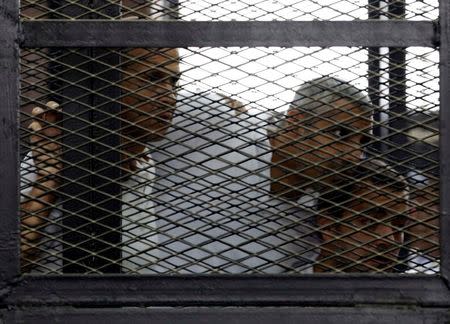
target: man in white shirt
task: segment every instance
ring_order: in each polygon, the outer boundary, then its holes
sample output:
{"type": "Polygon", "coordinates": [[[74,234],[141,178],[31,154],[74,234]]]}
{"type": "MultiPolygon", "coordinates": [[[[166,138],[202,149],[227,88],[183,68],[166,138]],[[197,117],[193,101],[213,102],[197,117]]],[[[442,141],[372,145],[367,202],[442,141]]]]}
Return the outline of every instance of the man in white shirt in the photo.
{"type": "Polygon", "coordinates": [[[260,114],[242,113],[236,115],[232,109],[220,103],[220,97],[213,95],[185,95],[178,98],[178,106],[172,128],[162,142],[155,143],[154,156],[158,174],[154,197],[157,207],[158,248],[153,249],[160,260],[154,268],[155,272],[200,273],[310,273],[318,253],[314,219],[315,192],[325,191],[343,169],[350,168],[361,159],[363,146],[371,127],[372,108],[367,97],[361,91],[345,82],[334,78],[324,77],[305,83],[297,92],[295,100],[280,125],[280,131],[267,135],[267,119],[260,114]]]}
{"type": "MultiPolygon", "coordinates": [[[[147,147],[149,142],[161,139],[169,128],[176,102],[176,86],[179,75],[179,57],[177,49],[138,49],[130,49],[124,54],[130,59],[122,68],[123,73],[120,85],[125,94],[121,100],[123,105],[119,117],[121,121],[121,145],[117,149],[121,154],[121,168],[124,180],[122,184],[122,213],[126,218],[122,225],[129,232],[123,234],[123,243],[132,249],[136,240],[129,236],[136,237],[138,229],[132,225],[136,218],[141,219],[139,211],[145,210],[152,214],[153,202],[147,197],[150,193],[155,172],[151,156],[147,147]]],[[[37,107],[32,110],[34,121],[29,125],[31,151],[21,164],[22,200],[21,206],[22,212],[22,264],[25,269],[30,265],[36,272],[62,272],[62,260],[60,254],[63,241],[61,226],[62,208],[57,202],[56,192],[61,181],[60,172],[63,167],[61,144],[62,125],[59,105],[54,102],[48,102],[45,108],[37,107]]],[[[124,248],[123,263],[133,262],[133,268],[139,268],[139,264],[134,264],[131,255],[124,248]]],[[[145,222],[151,224],[151,218],[145,222]]]]}
{"type": "Polygon", "coordinates": [[[172,127],[163,141],[155,143],[154,156],[158,174],[154,197],[157,206],[159,247],[155,250],[160,260],[154,268],[155,272],[200,273],[281,273],[294,268],[287,260],[297,260],[305,250],[300,236],[307,233],[301,228],[301,217],[311,216],[295,203],[281,201],[274,205],[270,192],[271,151],[266,132],[265,121],[261,117],[242,113],[236,116],[235,111],[223,103],[222,97],[214,94],[193,95],[179,92],[178,104],[172,127]]]}
{"type": "MultiPolygon", "coordinates": [[[[131,109],[125,110],[124,121],[135,121],[129,125],[126,138],[136,137],[125,146],[133,153],[126,155],[124,169],[132,171],[131,184],[123,183],[122,266],[126,273],[310,273],[317,254],[313,213],[314,193],[323,190],[338,177],[340,171],[359,161],[371,124],[372,108],[366,96],[359,90],[340,80],[326,77],[305,84],[298,91],[292,106],[287,113],[281,130],[269,139],[266,132],[267,124],[261,116],[242,113],[237,116],[232,108],[224,102],[224,98],[213,94],[179,94],[176,114],[173,125],[162,142],[151,142],[145,133],[151,124],[145,124],[143,119],[131,109]],[[143,156],[143,138],[148,143],[159,174],[152,190],[153,164],[149,158],[145,166],[137,160],[143,156]],[[151,208],[156,204],[156,212],[151,208]]],[[[131,96],[124,102],[131,108],[139,101],[131,96]]],[[[25,222],[31,218],[26,216],[24,223],[33,235],[33,226],[25,222]]],[[[46,216],[39,216],[39,222],[46,222],[46,216]]],[[[57,170],[62,166],[49,165],[57,170]]],[[[35,132],[42,131],[35,125],[35,132]]],[[[29,234],[24,233],[25,243],[29,234]]],[[[48,150],[45,155],[55,154],[48,150]]],[[[167,114],[166,121],[172,117],[167,114]]]]}

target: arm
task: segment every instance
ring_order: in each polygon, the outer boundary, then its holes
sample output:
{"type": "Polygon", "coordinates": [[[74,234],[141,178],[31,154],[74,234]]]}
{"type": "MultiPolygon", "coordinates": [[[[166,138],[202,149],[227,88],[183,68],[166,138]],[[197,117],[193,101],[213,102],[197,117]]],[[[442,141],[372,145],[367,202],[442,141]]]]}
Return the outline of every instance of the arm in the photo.
{"type": "Polygon", "coordinates": [[[34,120],[29,127],[31,135],[30,140],[32,158],[35,168],[35,172],[29,193],[23,197],[21,204],[21,251],[22,265],[26,266],[29,261],[35,258],[38,250],[36,246],[42,236],[40,230],[45,223],[49,215],[56,200],[55,190],[58,188],[58,180],[57,176],[62,168],[61,157],[61,146],[58,139],[61,134],[61,130],[57,127],[57,123],[61,119],[58,105],[54,102],[48,102],[45,109],[35,107],[32,111],[34,120]]]}

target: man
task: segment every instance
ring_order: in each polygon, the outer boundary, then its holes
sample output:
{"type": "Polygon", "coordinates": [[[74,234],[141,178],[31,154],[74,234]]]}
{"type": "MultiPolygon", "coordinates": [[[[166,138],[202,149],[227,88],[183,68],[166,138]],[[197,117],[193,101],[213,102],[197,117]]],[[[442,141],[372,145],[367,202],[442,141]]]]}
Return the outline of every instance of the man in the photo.
{"type": "Polygon", "coordinates": [[[272,161],[274,165],[271,177],[278,180],[272,183],[272,192],[295,200],[302,194],[301,190],[310,187],[320,192],[329,184],[336,180],[340,173],[347,168],[351,168],[352,164],[361,160],[363,153],[363,147],[369,140],[369,135],[372,125],[372,118],[373,108],[367,96],[363,92],[344,81],[329,77],[323,77],[306,83],[298,90],[284,122],[283,130],[272,140],[274,151],[272,161]]]}
{"type": "MultiPolygon", "coordinates": [[[[121,134],[121,146],[117,148],[121,153],[122,159],[121,168],[124,175],[122,183],[122,214],[124,218],[122,243],[128,248],[123,251],[123,266],[133,270],[139,269],[141,264],[133,258],[139,248],[143,227],[138,223],[144,220],[147,227],[152,221],[151,217],[153,202],[147,198],[151,191],[155,171],[150,153],[147,148],[149,142],[161,139],[170,125],[176,102],[176,86],[179,76],[179,58],[177,49],[132,49],[124,54],[130,59],[122,68],[123,74],[120,86],[124,94],[122,98],[123,107],[119,117],[122,123],[121,134]]],[[[60,206],[56,205],[57,199],[56,192],[60,181],[60,172],[63,167],[60,137],[62,133],[61,117],[59,105],[50,101],[45,108],[37,107],[31,112],[36,119],[30,124],[31,136],[31,151],[21,165],[22,193],[22,247],[23,265],[34,263],[40,265],[33,267],[36,272],[61,271],[61,256],[57,253],[62,249],[60,220],[64,217],[60,206]]]]}
{"type": "Polygon", "coordinates": [[[405,222],[405,215],[409,212],[408,199],[408,184],[397,172],[380,161],[374,160],[368,160],[356,168],[347,172],[348,179],[337,185],[336,189],[327,192],[319,198],[317,222],[321,239],[320,254],[315,267],[315,272],[393,272],[395,267],[398,263],[398,254],[403,242],[403,226],[405,222]]]}
{"type": "Polygon", "coordinates": [[[173,126],[163,141],[155,144],[154,153],[158,173],[154,198],[157,203],[158,244],[153,250],[159,261],[153,268],[156,273],[311,273],[313,263],[317,256],[314,215],[315,193],[325,190],[340,178],[340,172],[353,168],[360,160],[371,126],[372,107],[367,98],[360,90],[337,78],[323,77],[306,83],[298,90],[294,102],[281,123],[279,131],[270,133],[270,145],[266,129],[268,125],[261,116],[243,112],[237,116],[232,109],[220,103],[220,97],[212,95],[180,95],[173,126]]]}
{"type": "MultiPolygon", "coordinates": [[[[125,203],[133,212],[125,216],[124,235],[130,239],[124,243],[124,263],[126,270],[142,273],[209,273],[213,272],[236,273],[255,272],[259,273],[312,272],[312,263],[316,257],[313,213],[314,199],[311,195],[312,190],[319,190],[327,183],[331,183],[341,169],[350,167],[349,161],[358,162],[371,125],[370,119],[372,107],[366,97],[357,89],[340,80],[325,77],[308,82],[298,90],[296,98],[283,123],[283,130],[272,137],[273,147],[269,145],[264,123],[259,116],[251,116],[245,112],[238,114],[218,95],[180,93],[173,128],[168,132],[165,140],[150,146],[159,173],[155,190],[141,193],[139,197],[125,203]],[[157,204],[156,214],[140,207],[140,203],[157,204]],[[317,100],[321,105],[311,104],[317,100]]],[[[147,128],[138,117],[130,127],[142,130],[147,128]]],[[[139,187],[149,189],[144,178],[131,188],[139,187]]],[[[139,138],[148,136],[131,131],[139,138]]],[[[137,147],[126,143],[124,147],[137,147]]],[[[130,117],[124,114],[124,122],[130,117]]],[[[130,97],[129,105],[135,103],[130,97]]]]}
{"type": "MultiPolygon", "coordinates": [[[[116,149],[121,152],[122,186],[122,216],[126,217],[122,224],[122,229],[128,229],[129,235],[122,235],[122,243],[130,248],[132,252],[122,249],[122,264],[126,269],[127,263],[132,270],[139,269],[140,265],[133,262],[134,245],[139,245],[139,226],[132,226],[134,219],[143,219],[142,210],[152,211],[153,202],[145,197],[150,193],[155,172],[151,156],[146,147],[148,142],[160,139],[165,133],[170,124],[175,105],[176,87],[179,76],[179,57],[177,49],[131,49],[122,52],[122,65],[117,67],[121,69],[122,109],[120,116],[122,126],[121,133],[121,146],[116,149]]],[[[32,269],[36,272],[50,273],[62,271],[61,251],[64,240],[60,223],[64,213],[62,204],[57,204],[57,197],[56,193],[61,182],[61,171],[64,166],[61,146],[63,102],[61,107],[56,103],[51,101],[44,107],[33,108],[33,103],[22,104],[21,111],[32,116],[30,126],[30,152],[21,164],[21,172],[22,266],[24,270],[32,269]]],[[[40,101],[47,93],[41,83],[47,83],[47,73],[45,68],[49,68],[47,51],[30,51],[24,50],[22,54],[27,68],[22,73],[23,95],[32,102],[40,101]]],[[[161,4],[155,1],[122,0],[120,13],[122,20],[132,20],[140,18],[158,20],[167,18],[167,10],[161,10],[161,4]]],[[[28,1],[24,1],[21,15],[27,19],[58,18],[66,18],[84,11],[84,7],[56,6],[50,10],[51,2],[44,2],[37,6],[28,1]]]]}

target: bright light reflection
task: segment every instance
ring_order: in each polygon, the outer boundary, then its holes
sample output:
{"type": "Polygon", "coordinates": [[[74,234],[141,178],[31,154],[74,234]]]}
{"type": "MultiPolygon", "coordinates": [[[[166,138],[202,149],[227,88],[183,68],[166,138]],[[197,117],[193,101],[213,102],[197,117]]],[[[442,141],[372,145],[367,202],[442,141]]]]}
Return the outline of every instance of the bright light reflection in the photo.
{"type": "MultiPolygon", "coordinates": [[[[330,75],[346,80],[364,90],[368,89],[367,72],[368,53],[365,49],[345,47],[335,47],[323,49],[315,47],[307,48],[303,47],[285,48],[272,47],[268,48],[230,48],[197,48],[181,49],[183,78],[180,85],[185,89],[195,92],[202,91],[218,92],[235,98],[254,108],[261,110],[275,110],[282,111],[287,109],[296,89],[305,81],[325,75],[330,75]]],[[[367,19],[367,1],[327,0],[312,1],[294,0],[181,0],[180,5],[180,15],[185,20],[311,20],[315,19],[326,20],[342,20],[367,19]]],[[[423,48],[409,48],[407,52],[407,108],[418,110],[436,109],[439,98],[438,92],[438,52],[431,49],[423,48]]],[[[416,1],[407,0],[407,19],[423,18],[434,19],[438,16],[438,5],[436,0],[416,1]]],[[[389,76],[382,74],[382,79],[389,76]]]]}

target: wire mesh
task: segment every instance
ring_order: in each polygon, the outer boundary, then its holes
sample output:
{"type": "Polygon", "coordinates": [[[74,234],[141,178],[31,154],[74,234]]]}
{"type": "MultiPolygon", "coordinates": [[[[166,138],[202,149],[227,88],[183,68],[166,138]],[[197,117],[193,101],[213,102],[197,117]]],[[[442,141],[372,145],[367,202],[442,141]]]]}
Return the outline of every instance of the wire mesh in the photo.
{"type": "Polygon", "coordinates": [[[229,21],[234,20],[243,21],[302,20],[347,20],[375,18],[386,19],[433,20],[438,18],[438,0],[414,1],[379,1],[307,0],[248,0],[244,1],[230,0],[163,0],[153,1],[127,0],[122,1],[106,0],[87,1],[37,0],[22,0],[21,5],[21,18],[26,20],[43,19],[91,19],[93,15],[99,19],[120,19],[131,16],[136,16],[156,20],[178,19],[188,21],[194,20],[205,21],[229,21]],[[116,10],[120,5],[121,11],[116,10]]]}
{"type": "Polygon", "coordinates": [[[439,274],[438,61],[437,51],[429,48],[375,49],[339,47],[323,48],[249,48],[120,49],[27,49],[22,52],[21,117],[22,271],[38,274],[90,273],[163,274],[201,274],[357,272],[439,274]]]}

